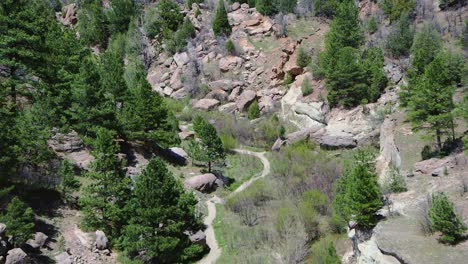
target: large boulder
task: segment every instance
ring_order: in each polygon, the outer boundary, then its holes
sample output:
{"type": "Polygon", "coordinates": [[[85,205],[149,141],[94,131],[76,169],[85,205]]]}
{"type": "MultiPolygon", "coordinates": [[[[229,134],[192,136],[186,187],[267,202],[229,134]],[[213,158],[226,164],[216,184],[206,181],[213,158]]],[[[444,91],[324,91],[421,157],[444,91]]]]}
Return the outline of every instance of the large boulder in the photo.
{"type": "Polygon", "coordinates": [[[209,87],[214,90],[216,89],[220,89],[225,91],[228,92],[232,90],[237,87],[239,87],[243,85],[243,82],[239,81],[235,81],[227,79],[220,79],[222,80],[213,81],[208,84],[209,87]]]}
{"type": "Polygon", "coordinates": [[[208,174],[204,174],[192,177],[186,180],[185,181],[185,185],[190,188],[197,190],[201,192],[210,192],[212,191],[223,184],[222,180],[218,179],[215,175],[211,173],[206,173],[208,174]]]}
{"type": "Polygon", "coordinates": [[[35,235],[34,239],[30,239],[26,242],[31,248],[36,249],[42,248],[46,244],[48,237],[48,236],[41,232],[37,232],[35,235]]]}
{"type": "Polygon", "coordinates": [[[77,20],[76,10],[77,12],[76,4],[74,3],[67,5],[62,8],[62,15],[60,21],[61,21],[63,25],[67,26],[76,24],[77,20]]]}
{"type": "Polygon", "coordinates": [[[16,249],[9,250],[7,255],[5,264],[28,264],[29,262],[29,260],[27,254],[20,248],[14,248],[16,249]]]}
{"type": "Polygon", "coordinates": [[[303,68],[298,65],[297,62],[298,51],[296,48],[296,50],[289,58],[289,59],[284,66],[283,71],[289,73],[292,75],[295,76],[302,74],[303,70],[303,68]]]}
{"type": "Polygon", "coordinates": [[[73,264],[73,260],[71,256],[66,252],[62,252],[62,253],[56,256],[55,255],[55,260],[57,264],[73,264]]]}
{"type": "Polygon", "coordinates": [[[353,148],[357,146],[357,142],[354,138],[345,136],[338,136],[322,135],[324,136],[320,136],[317,140],[321,147],[327,149],[336,149],[349,148],[353,148]]]}
{"type": "Polygon", "coordinates": [[[219,67],[222,72],[226,72],[230,71],[234,69],[238,69],[242,66],[243,62],[243,59],[239,57],[231,55],[228,55],[228,56],[221,58],[219,62],[219,67]]]}
{"type": "Polygon", "coordinates": [[[182,52],[184,53],[178,53],[173,56],[174,58],[175,63],[176,61],[177,66],[181,67],[182,66],[187,64],[190,60],[189,56],[188,56],[187,52],[182,52]]]}
{"type": "Polygon", "coordinates": [[[103,231],[97,229],[95,233],[96,237],[95,245],[98,250],[104,250],[108,248],[108,239],[103,231]]]}
{"type": "Polygon", "coordinates": [[[189,238],[191,242],[204,246],[206,245],[206,234],[202,231],[200,230],[194,234],[189,234],[189,238]]]}
{"type": "Polygon", "coordinates": [[[4,223],[0,223],[0,237],[1,237],[6,229],[6,225],[4,223]]]}
{"type": "Polygon", "coordinates": [[[68,133],[64,134],[59,132],[56,130],[53,131],[54,135],[48,140],[48,144],[50,148],[56,152],[73,152],[82,150],[84,148],[84,144],[80,137],[79,137],[77,132],[72,130],[68,133]]]}
{"type": "Polygon", "coordinates": [[[217,106],[218,106],[220,102],[218,100],[214,99],[201,99],[194,104],[194,109],[209,110],[213,109],[217,106]]]}
{"type": "Polygon", "coordinates": [[[172,147],[168,149],[168,153],[177,163],[182,165],[186,165],[188,161],[188,155],[182,148],[178,147],[172,147]]]}
{"type": "Polygon", "coordinates": [[[237,98],[236,102],[237,108],[239,111],[243,111],[254,101],[256,97],[256,93],[254,91],[250,90],[246,90],[237,98]]]}

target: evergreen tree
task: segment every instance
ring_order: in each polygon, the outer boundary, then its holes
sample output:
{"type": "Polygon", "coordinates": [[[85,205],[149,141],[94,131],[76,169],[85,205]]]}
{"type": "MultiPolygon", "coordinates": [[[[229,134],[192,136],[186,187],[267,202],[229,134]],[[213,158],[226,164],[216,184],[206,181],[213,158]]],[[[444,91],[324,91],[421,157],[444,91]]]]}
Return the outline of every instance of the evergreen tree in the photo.
{"type": "Polygon", "coordinates": [[[336,55],[336,61],[332,71],[329,72],[326,76],[326,83],[328,90],[328,100],[332,106],[339,105],[350,107],[359,104],[362,98],[366,98],[368,86],[366,82],[366,73],[361,65],[358,50],[350,47],[347,47],[340,49],[336,55]]]}
{"type": "Polygon", "coordinates": [[[113,101],[115,108],[116,112],[121,108],[125,101],[128,95],[128,91],[124,77],[124,69],[122,53],[118,50],[112,49],[108,49],[101,57],[100,69],[101,83],[102,89],[105,91],[106,95],[111,97],[113,101]]]}
{"type": "Polygon", "coordinates": [[[262,14],[262,15],[269,16],[273,15],[275,12],[274,4],[273,1],[269,0],[256,0],[256,5],[255,5],[258,12],[262,14]]]}
{"type": "Polygon", "coordinates": [[[455,105],[452,99],[455,91],[455,85],[461,78],[460,71],[452,71],[452,69],[463,65],[463,59],[454,59],[455,55],[445,52],[439,52],[435,58],[425,69],[424,75],[411,82],[408,88],[410,95],[408,103],[408,110],[407,118],[412,124],[414,130],[429,129],[435,132],[438,146],[440,150],[442,146],[441,136],[447,131],[451,131],[454,138],[454,127],[453,112],[455,105]]]}
{"type": "Polygon", "coordinates": [[[115,130],[117,128],[114,108],[115,106],[101,86],[101,79],[98,65],[94,57],[89,55],[83,59],[79,73],[73,83],[72,85],[73,96],[72,94],[73,104],[71,108],[71,113],[73,121],[73,127],[79,132],[85,134],[90,134],[92,128],[97,126],[115,130]]]}
{"type": "Polygon", "coordinates": [[[230,25],[225,7],[224,0],[219,0],[218,6],[216,10],[215,18],[214,18],[212,27],[215,34],[216,35],[228,35],[230,34],[232,30],[230,25]]]}
{"type": "Polygon", "coordinates": [[[80,39],[84,41],[85,44],[89,45],[93,45],[100,44],[104,46],[108,45],[107,44],[108,30],[108,24],[100,0],[92,0],[88,1],[83,1],[80,9],[78,12],[78,21],[77,30],[80,34],[80,39]]]}
{"type": "Polygon", "coordinates": [[[7,226],[6,233],[7,236],[11,236],[11,241],[14,247],[19,247],[23,245],[34,233],[34,214],[31,208],[29,207],[17,197],[14,197],[8,205],[6,209],[4,214],[0,216],[0,222],[4,223],[7,226]]]}
{"type": "Polygon", "coordinates": [[[168,109],[162,96],[152,91],[151,87],[145,77],[142,68],[137,75],[137,79],[138,87],[131,88],[131,99],[124,108],[124,113],[121,119],[125,132],[129,139],[144,140],[151,144],[156,144],[163,147],[168,147],[179,143],[179,138],[176,132],[178,127],[177,121],[168,109]]]}
{"type": "Polygon", "coordinates": [[[111,33],[123,32],[127,31],[130,22],[136,10],[134,4],[132,0],[113,0],[110,4],[112,9],[107,13],[107,17],[109,22],[109,28],[111,33]]]}
{"type": "Polygon", "coordinates": [[[440,34],[436,30],[429,26],[425,26],[422,31],[417,33],[414,40],[411,50],[412,57],[411,62],[411,68],[409,72],[410,77],[415,77],[423,74],[426,66],[430,64],[437,54],[442,47],[442,40],[440,34]]]}
{"type": "Polygon", "coordinates": [[[434,230],[440,231],[442,234],[439,241],[446,243],[456,243],[463,237],[464,233],[467,229],[463,222],[460,218],[456,213],[453,204],[444,193],[437,193],[432,195],[432,205],[428,212],[428,215],[434,230]]]}
{"type": "Polygon", "coordinates": [[[96,138],[93,142],[93,155],[95,159],[91,165],[92,171],[86,175],[94,181],[84,189],[84,194],[81,198],[80,202],[84,216],[83,223],[86,228],[94,230],[99,229],[104,231],[111,238],[119,238],[121,229],[127,222],[129,216],[125,207],[130,197],[130,187],[131,179],[127,177],[123,166],[123,162],[116,157],[120,147],[114,142],[115,133],[100,127],[97,131],[96,138]]]}
{"type": "Polygon", "coordinates": [[[347,168],[344,174],[338,181],[336,187],[336,195],[333,204],[333,208],[335,213],[341,216],[344,220],[348,221],[352,220],[357,222],[359,228],[372,228],[377,222],[377,218],[375,214],[383,205],[381,198],[380,188],[377,181],[377,176],[375,172],[375,164],[371,161],[372,156],[360,149],[355,156],[353,161],[354,165],[347,168]]]}
{"type": "Polygon", "coordinates": [[[168,170],[162,160],[156,158],[151,160],[147,166],[137,178],[133,192],[133,197],[129,205],[131,213],[131,217],[128,225],[124,227],[120,244],[126,253],[133,258],[138,256],[147,263],[187,263],[193,261],[205,251],[201,245],[191,243],[187,236],[183,232],[200,230],[201,222],[195,215],[195,211],[197,202],[193,194],[184,191],[181,185],[168,170]]]}
{"type": "Polygon", "coordinates": [[[58,173],[61,179],[59,190],[66,198],[71,193],[79,189],[80,185],[79,181],[75,178],[75,173],[73,165],[69,161],[65,160],[66,161],[63,161],[59,169],[58,173]]]}
{"type": "Polygon", "coordinates": [[[368,86],[366,95],[360,100],[366,100],[369,102],[373,102],[377,100],[386,87],[388,82],[388,79],[384,70],[384,58],[383,49],[376,47],[371,47],[366,49],[361,56],[361,66],[366,73],[367,82],[366,83],[368,86]]]}
{"type": "Polygon", "coordinates": [[[219,137],[215,127],[203,118],[199,116],[197,116],[194,121],[193,124],[195,132],[200,139],[201,140],[200,144],[200,148],[205,154],[200,156],[206,159],[201,161],[208,162],[209,172],[211,172],[212,162],[226,158],[225,157],[225,153],[223,145],[221,140],[219,137]]]}
{"type": "MultiPolygon", "coordinates": [[[[0,2],[0,65],[7,68],[9,77],[2,81],[1,88],[8,91],[4,96],[11,97],[11,102],[17,102],[16,97],[21,96],[29,95],[28,89],[26,89],[24,84],[29,81],[23,76],[26,74],[34,74],[46,67],[43,60],[45,47],[45,42],[42,36],[46,35],[48,21],[47,16],[37,12],[38,6],[35,1],[21,0],[6,0],[0,2]]],[[[14,105],[12,111],[17,110],[14,105]]]]}
{"type": "Polygon", "coordinates": [[[414,34],[414,30],[411,25],[410,20],[408,14],[403,14],[398,21],[397,25],[389,35],[387,39],[386,48],[392,56],[396,58],[409,55],[409,52],[413,43],[414,34]]]}
{"type": "Polygon", "coordinates": [[[320,71],[325,73],[326,76],[332,74],[335,69],[335,65],[337,62],[339,49],[346,47],[358,48],[363,43],[364,37],[358,14],[360,13],[354,1],[346,1],[338,5],[337,13],[331,23],[329,32],[325,35],[325,49],[320,56],[320,71]]]}
{"type": "Polygon", "coordinates": [[[310,55],[306,52],[304,48],[300,47],[298,51],[297,60],[297,65],[303,68],[307,67],[311,61],[311,59],[310,55]]]}

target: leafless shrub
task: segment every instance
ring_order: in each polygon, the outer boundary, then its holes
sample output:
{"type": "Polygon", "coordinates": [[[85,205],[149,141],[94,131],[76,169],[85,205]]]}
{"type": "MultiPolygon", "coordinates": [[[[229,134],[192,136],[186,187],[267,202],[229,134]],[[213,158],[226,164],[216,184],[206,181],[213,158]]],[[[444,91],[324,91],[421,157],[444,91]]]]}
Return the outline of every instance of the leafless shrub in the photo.
{"type": "Polygon", "coordinates": [[[433,233],[432,225],[428,215],[428,212],[432,205],[432,199],[430,195],[428,194],[426,198],[421,204],[420,209],[418,213],[418,222],[420,226],[421,230],[424,235],[429,235],[433,233]]]}
{"type": "Polygon", "coordinates": [[[464,194],[468,192],[468,178],[462,176],[460,180],[461,188],[460,196],[466,195],[464,194]]]}

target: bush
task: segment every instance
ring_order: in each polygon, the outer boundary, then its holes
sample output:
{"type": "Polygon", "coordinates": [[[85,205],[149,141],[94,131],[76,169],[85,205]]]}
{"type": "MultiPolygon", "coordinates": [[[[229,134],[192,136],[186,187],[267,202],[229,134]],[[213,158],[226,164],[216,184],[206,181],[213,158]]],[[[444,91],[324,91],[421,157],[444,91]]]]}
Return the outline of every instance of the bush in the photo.
{"type": "Polygon", "coordinates": [[[234,43],[231,39],[228,39],[226,42],[225,47],[227,51],[231,54],[234,54],[236,50],[234,43]]]}
{"type": "Polygon", "coordinates": [[[283,84],[286,85],[290,85],[293,81],[293,77],[291,73],[287,72],[286,72],[283,80],[283,84]]]}
{"type": "Polygon", "coordinates": [[[336,252],[333,242],[330,237],[324,237],[319,240],[312,245],[311,251],[311,255],[310,259],[312,260],[312,263],[335,264],[340,264],[341,262],[340,258],[339,257],[336,252]]]}
{"type": "Polygon", "coordinates": [[[274,14],[275,13],[273,4],[271,0],[256,0],[256,7],[257,11],[263,15],[268,16],[270,16],[274,14]]]}
{"type": "Polygon", "coordinates": [[[307,78],[305,78],[303,82],[301,88],[303,97],[304,96],[310,95],[313,91],[313,88],[311,83],[309,79],[307,78]]]}
{"type": "Polygon", "coordinates": [[[421,153],[421,159],[424,160],[431,159],[433,157],[433,153],[431,147],[429,145],[425,145],[422,150],[421,153]]]}
{"type": "Polygon", "coordinates": [[[381,8],[385,15],[387,15],[391,21],[395,21],[399,19],[403,13],[407,13],[408,14],[412,12],[416,5],[416,1],[414,0],[383,0],[379,2],[380,9],[381,8]]]}
{"type": "Polygon", "coordinates": [[[300,47],[298,51],[297,60],[296,62],[298,66],[302,67],[303,68],[307,67],[311,61],[311,57],[310,56],[304,49],[305,48],[300,47]]]}
{"type": "Polygon", "coordinates": [[[390,165],[390,166],[386,176],[383,188],[383,192],[386,193],[398,193],[407,191],[407,185],[405,179],[400,173],[398,169],[395,165],[391,164],[390,165]]]}
{"type": "Polygon", "coordinates": [[[248,118],[252,120],[253,119],[259,118],[261,113],[260,114],[260,109],[257,101],[255,101],[249,106],[248,111],[248,118]]]}
{"type": "Polygon", "coordinates": [[[376,32],[378,29],[378,25],[376,20],[374,16],[371,16],[371,17],[368,22],[367,29],[368,32],[372,34],[376,32]]]}
{"type": "Polygon", "coordinates": [[[220,137],[221,140],[224,148],[226,151],[234,149],[238,146],[238,143],[236,138],[230,134],[221,134],[220,137]]]}
{"type": "Polygon", "coordinates": [[[453,244],[459,241],[463,238],[464,233],[467,229],[463,222],[460,218],[455,212],[453,204],[444,193],[438,193],[432,195],[432,207],[430,208],[428,213],[433,229],[442,233],[442,236],[438,239],[444,243],[449,243],[453,244]]]}
{"type": "Polygon", "coordinates": [[[212,27],[214,32],[216,36],[223,35],[228,35],[231,33],[232,29],[229,23],[228,17],[226,11],[224,3],[224,0],[220,0],[216,12],[212,27]]]}

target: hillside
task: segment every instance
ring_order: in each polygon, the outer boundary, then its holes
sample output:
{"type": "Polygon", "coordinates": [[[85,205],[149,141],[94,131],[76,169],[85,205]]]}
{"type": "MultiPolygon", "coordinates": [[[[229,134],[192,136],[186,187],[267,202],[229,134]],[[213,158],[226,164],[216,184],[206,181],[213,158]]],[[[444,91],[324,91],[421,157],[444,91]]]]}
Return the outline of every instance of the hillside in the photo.
{"type": "Polygon", "coordinates": [[[39,263],[352,263],[435,263],[465,263],[468,258],[468,116],[467,63],[468,10],[465,1],[459,0],[189,0],[5,0],[0,7],[0,264],[39,263]]]}

